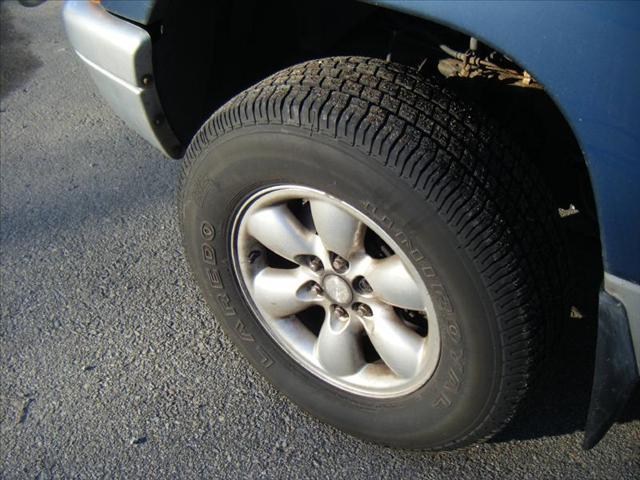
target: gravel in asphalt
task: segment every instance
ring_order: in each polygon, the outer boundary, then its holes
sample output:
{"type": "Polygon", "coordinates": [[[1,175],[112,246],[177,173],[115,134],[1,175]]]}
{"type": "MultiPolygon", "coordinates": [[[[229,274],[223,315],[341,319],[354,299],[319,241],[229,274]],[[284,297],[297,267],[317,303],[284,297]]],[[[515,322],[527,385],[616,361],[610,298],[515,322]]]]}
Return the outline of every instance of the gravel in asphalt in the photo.
{"type": "Polygon", "coordinates": [[[0,340],[0,478],[96,477],[338,478],[604,478],[627,479],[640,477],[640,402],[637,397],[598,447],[585,453],[580,447],[590,388],[595,326],[593,318],[571,320],[557,357],[534,397],[508,429],[491,442],[456,452],[434,454],[390,449],[357,440],[306,415],[257,375],[222,333],[191,280],[181,248],[174,198],[180,162],[166,159],[117,119],[105,104],[66,40],[61,22],[61,2],[52,1],[31,9],[6,1],[0,2],[0,158],[1,325],[0,340]]]}

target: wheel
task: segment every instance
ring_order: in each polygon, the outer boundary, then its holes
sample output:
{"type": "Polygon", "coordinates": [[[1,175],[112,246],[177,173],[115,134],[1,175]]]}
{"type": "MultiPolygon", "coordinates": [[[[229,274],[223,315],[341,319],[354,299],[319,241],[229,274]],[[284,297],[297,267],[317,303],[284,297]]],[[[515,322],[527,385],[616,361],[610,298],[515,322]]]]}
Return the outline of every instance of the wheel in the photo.
{"type": "Polygon", "coordinates": [[[392,446],[437,450],[461,447],[490,437],[509,420],[528,391],[545,352],[551,324],[563,314],[563,253],[552,204],[536,173],[502,131],[434,79],[424,78],[408,67],[372,59],[340,57],[308,62],[279,72],[232,99],[206,122],[189,146],[182,174],[179,211],[185,251],[193,274],[217,320],[255,368],[296,403],[320,419],[362,438],[392,446]]]}

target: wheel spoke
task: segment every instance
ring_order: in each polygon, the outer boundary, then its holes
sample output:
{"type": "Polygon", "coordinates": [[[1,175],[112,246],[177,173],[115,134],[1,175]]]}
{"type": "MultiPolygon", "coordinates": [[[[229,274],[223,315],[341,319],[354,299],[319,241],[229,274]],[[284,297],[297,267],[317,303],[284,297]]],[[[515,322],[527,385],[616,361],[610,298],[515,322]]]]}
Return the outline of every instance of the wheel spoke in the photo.
{"type": "Polygon", "coordinates": [[[418,283],[414,280],[398,255],[393,255],[380,260],[374,260],[371,265],[366,275],[367,280],[373,289],[374,295],[392,305],[402,308],[413,310],[425,310],[424,294],[418,283]]]}
{"type": "Polygon", "coordinates": [[[299,255],[315,255],[315,235],[302,225],[289,209],[284,205],[277,205],[264,208],[252,213],[248,219],[248,230],[250,234],[267,248],[290,261],[295,261],[295,257],[299,255]]]}
{"type": "Polygon", "coordinates": [[[325,248],[330,251],[337,253],[344,258],[348,258],[353,249],[357,247],[361,239],[362,223],[346,211],[331,203],[321,200],[315,199],[310,201],[311,211],[316,229],[325,248]]]}
{"type": "Polygon", "coordinates": [[[356,373],[365,365],[365,361],[360,343],[359,335],[362,330],[362,325],[357,321],[351,321],[347,324],[343,323],[331,313],[327,313],[327,315],[322,326],[315,347],[315,353],[321,365],[329,372],[335,375],[342,376],[350,375],[356,373]]]}
{"type": "Polygon", "coordinates": [[[279,269],[268,267],[260,271],[254,279],[253,286],[253,294],[256,304],[271,315],[275,317],[285,317],[301,311],[309,306],[309,297],[298,294],[300,287],[309,280],[304,275],[301,268],[293,269],[279,269]]]}
{"type": "Polygon", "coordinates": [[[373,317],[362,318],[366,331],[371,341],[381,358],[390,369],[400,377],[410,378],[416,374],[420,361],[424,344],[424,339],[404,324],[391,307],[384,305],[372,305],[373,317]]]}

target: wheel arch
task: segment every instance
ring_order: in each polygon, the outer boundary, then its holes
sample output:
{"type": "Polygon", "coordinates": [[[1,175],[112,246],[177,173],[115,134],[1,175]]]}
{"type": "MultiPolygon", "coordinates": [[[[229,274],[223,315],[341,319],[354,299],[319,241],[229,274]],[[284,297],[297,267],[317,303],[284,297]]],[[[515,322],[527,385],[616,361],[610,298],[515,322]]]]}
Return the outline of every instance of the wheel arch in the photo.
{"type": "MultiPolygon", "coordinates": [[[[572,263],[578,271],[573,276],[583,281],[574,287],[580,309],[597,311],[597,294],[602,278],[603,267],[598,216],[602,216],[592,182],[595,175],[585,145],[581,143],[572,109],[563,108],[567,86],[557,82],[551,68],[561,61],[549,52],[541,52],[540,40],[543,34],[533,37],[522,28],[523,16],[516,6],[447,2],[391,2],[361,3],[327,2],[308,4],[304,2],[280,2],[267,8],[260,1],[249,1],[239,6],[234,2],[211,2],[194,9],[176,1],[169,5],[163,20],[149,27],[154,33],[154,65],[159,91],[169,122],[185,144],[189,143],[197,129],[212,112],[234,95],[276,71],[296,63],[325,56],[350,54],[384,58],[388,55],[398,62],[417,66],[422,59],[434,53],[425,47],[444,42],[463,50],[470,34],[516,61],[546,86],[544,93],[508,91],[521,89],[500,86],[487,106],[497,116],[503,115],[500,105],[506,103],[514,105],[502,123],[519,124],[523,140],[533,144],[543,134],[549,142],[560,142],[563,153],[550,157],[542,150],[536,159],[556,199],[557,206],[567,209],[574,204],[583,215],[567,220],[569,236],[580,244],[572,263]],[[590,271],[581,271],[587,263],[590,271]],[[334,15],[339,8],[341,16],[334,15]]],[[[468,80],[452,82],[452,86],[475,101],[479,96],[468,80]]],[[[534,5],[527,4],[525,8],[541,10],[534,5]]]]}

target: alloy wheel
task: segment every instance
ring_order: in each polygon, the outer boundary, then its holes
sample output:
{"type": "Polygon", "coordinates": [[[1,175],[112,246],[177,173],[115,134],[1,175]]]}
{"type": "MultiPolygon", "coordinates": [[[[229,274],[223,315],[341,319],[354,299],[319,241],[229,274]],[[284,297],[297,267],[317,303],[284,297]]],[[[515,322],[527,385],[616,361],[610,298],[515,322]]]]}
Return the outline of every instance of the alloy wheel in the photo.
{"type": "Polygon", "coordinates": [[[234,269],[246,299],[262,325],[274,340],[302,366],[330,384],[352,393],[372,397],[395,397],[415,391],[429,379],[438,362],[440,346],[437,318],[427,288],[408,257],[394,240],[369,216],[345,202],[318,190],[294,185],[282,185],[261,190],[246,200],[236,214],[231,237],[234,269]]]}

